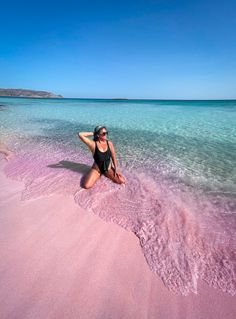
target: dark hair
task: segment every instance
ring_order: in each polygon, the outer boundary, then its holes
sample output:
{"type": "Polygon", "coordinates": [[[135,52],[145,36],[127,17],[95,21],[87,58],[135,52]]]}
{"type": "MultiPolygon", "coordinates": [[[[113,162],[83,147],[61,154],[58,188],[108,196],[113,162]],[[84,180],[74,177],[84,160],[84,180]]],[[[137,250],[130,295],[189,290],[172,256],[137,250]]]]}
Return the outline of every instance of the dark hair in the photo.
{"type": "Polygon", "coordinates": [[[99,134],[100,130],[104,129],[103,128],[107,129],[105,128],[107,127],[99,125],[95,127],[94,130],[94,136],[93,140],[96,141],[98,140],[98,136],[97,135],[99,134]]]}

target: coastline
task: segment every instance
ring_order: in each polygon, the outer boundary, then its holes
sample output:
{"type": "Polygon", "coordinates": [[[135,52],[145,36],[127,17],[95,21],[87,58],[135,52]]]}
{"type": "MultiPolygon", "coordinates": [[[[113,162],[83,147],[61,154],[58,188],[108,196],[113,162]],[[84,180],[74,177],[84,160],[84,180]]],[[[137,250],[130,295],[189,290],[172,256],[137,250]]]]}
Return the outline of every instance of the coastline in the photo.
{"type": "Polygon", "coordinates": [[[137,237],[132,233],[111,222],[106,222],[93,213],[89,213],[78,206],[74,201],[72,196],[53,195],[25,201],[21,201],[21,193],[24,187],[23,183],[9,179],[4,175],[3,171],[6,161],[0,156],[0,176],[1,182],[0,199],[1,215],[0,232],[1,236],[0,263],[1,276],[0,303],[2,318],[35,318],[65,318],[69,319],[116,318],[154,319],[161,318],[188,318],[229,319],[234,318],[236,311],[235,297],[208,286],[202,281],[198,281],[198,295],[192,294],[186,296],[176,295],[168,291],[158,276],[151,272],[143,255],[137,237]]]}

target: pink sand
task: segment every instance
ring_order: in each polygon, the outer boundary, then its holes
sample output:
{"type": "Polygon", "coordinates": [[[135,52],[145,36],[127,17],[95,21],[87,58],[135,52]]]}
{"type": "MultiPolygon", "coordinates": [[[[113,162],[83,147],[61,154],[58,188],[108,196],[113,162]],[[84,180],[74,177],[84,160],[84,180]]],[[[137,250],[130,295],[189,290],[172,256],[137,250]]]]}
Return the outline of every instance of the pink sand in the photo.
{"type": "Polygon", "coordinates": [[[236,298],[208,286],[204,282],[199,281],[198,289],[199,293],[186,296],[176,295],[168,291],[159,278],[151,272],[142,253],[138,240],[133,233],[127,231],[115,224],[104,221],[97,216],[82,209],[74,203],[73,198],[56,195],[27,201],[21,201],[21,192],[24,187],[23,183],[7,179],[3,173],[3,168],[6,163],[4,159],[0,159],[0,307],[0,319],[30,319],[52,319],[73,319],[116,319],[120,318],[151,319],[191,318],[224,319],[236,318],[236,298]]]}

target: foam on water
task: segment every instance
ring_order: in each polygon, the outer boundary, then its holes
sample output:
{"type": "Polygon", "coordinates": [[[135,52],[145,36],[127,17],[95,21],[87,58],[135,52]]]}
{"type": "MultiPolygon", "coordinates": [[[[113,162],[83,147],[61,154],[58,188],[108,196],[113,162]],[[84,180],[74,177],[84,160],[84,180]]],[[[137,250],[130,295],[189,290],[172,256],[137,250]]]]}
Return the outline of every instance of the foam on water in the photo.
{"type": "MultiPolygon", "coordinates": [[[[25,185],[21,200],[28,200],[57,193],[72,196],[77,204],[107,221],[112,221],[132,232],[139,238],[141,247],[150,269],[159,276],[169,290],[186,295],[191,292],[197,293],[198,278],[205,280],[209,285],[234,295],[236,291],[236,241],[235,237],[236,225],[236,205],[234,176],[232,176],[234,151],[232,140],[228,140],[227,145],[221,144],[224,138],[212,137],[206,148],[197,144],[196,136],[200,134],[198,130],[190,142],[186,137],[175,139],[172,133],[156,134],[156,139],[145,129],[140,131],[129,128],[113,127],[114,139],[118,145],[119,139],[124,143],[117,147],[117,154],[121,169],[127,181],[126,185],[116,185],[102,175],[93,188],[86,190],[81,187],[81,179],[89,169],[93,161],[90,153],[76,137],[76,131],[87,131],[87,125],[60,118],[58,109],[54,121],[52,115],[42,118],[30,113],[24,121],[20,116],[17,121],[26,130],[19,129],[12,134],[12,126],[7,130],[7,123],[14,124],[13,113],[17,110],[10,109],[9,115],[6,110],[2,132],[8,137],[9,145],[15,152],[15,157],[4,167],[7,177],[23,181],[25,185]],[[28,128],[35,126],[34,133],[30,134],[28,128]],[[187,147],[188,151],[181,153],[181,147],[187,147]],[[228,144],[232,152],[225,148],[228,144]],[[218,156],[224,161],[218,161],[218,156]]],[[[153,105],[152,104],[146,119],[151,117],[153,105]]],[[[40,104],[36,109],[36,113],[42,113],[40,104]]],[[[27,112],[24,107],[18,112],[27,112]]],[[[77,106],[77,111],[80,115],[81,108],[77,106]]],[[[157,110],[164,117],[163,110],[157,110]]],[[[138,110],[136,118],[141,117],[138,110]]],[[[83,104],[81,110],[86,111],[83,104]]]]}

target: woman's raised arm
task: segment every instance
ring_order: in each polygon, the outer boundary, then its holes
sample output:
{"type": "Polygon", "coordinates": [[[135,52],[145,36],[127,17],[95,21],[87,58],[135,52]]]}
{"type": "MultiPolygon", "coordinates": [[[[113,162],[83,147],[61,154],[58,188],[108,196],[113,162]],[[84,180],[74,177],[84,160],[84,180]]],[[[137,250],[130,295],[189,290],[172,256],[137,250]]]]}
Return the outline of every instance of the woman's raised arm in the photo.
{"type": "Polygon", "coordinates": [[[95,134],[92,132],[80,132],[76,134],[78,135],[78,137],[89,147],[92,152],[94,148],[94,141],[89,139],[88,136],[92,136],[95,134]]]}

